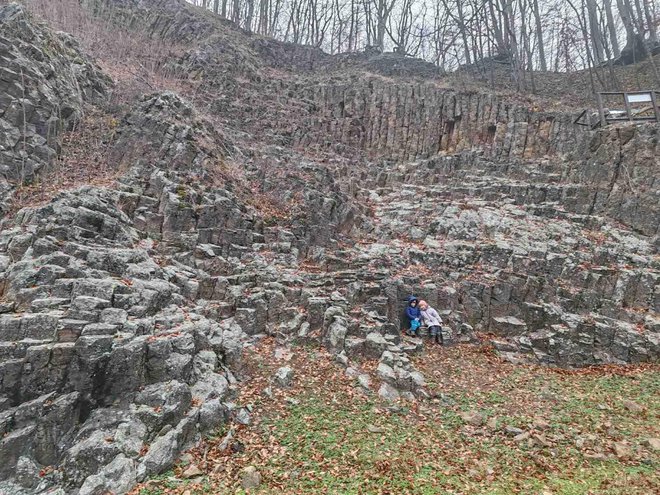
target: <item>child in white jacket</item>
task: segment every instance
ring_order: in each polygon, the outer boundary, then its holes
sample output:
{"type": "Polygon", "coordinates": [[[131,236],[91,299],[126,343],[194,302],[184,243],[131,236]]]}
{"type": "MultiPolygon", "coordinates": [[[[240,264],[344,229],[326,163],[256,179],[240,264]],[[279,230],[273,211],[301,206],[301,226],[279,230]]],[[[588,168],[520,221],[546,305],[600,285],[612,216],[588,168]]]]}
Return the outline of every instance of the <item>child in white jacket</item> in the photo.
{"type": "Polygon", "coordinates": [[[419,301],[419,308],[421,311],[422,318],[424,322],[429,329],[429,336],[438,344],[443,345],[442,324],[442,320],[438,313],[434,308],[430,307],[426,301],[419,301]]]}

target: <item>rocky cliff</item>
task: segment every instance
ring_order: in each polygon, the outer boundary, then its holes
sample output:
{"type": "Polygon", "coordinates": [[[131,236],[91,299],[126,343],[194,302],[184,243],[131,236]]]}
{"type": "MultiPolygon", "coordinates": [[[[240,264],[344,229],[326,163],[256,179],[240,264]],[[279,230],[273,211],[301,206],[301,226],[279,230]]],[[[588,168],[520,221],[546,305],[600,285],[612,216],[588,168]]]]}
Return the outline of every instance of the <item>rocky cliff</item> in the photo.
{"type": "Polygon", "coordinates": [[[572,124],[573,117],[569,114],[538,112],[491,94],[471,92],[458,92],[441,86],[435,82],[403,83],[371,78],[359,83],[333,84],[296,88],[293,94],[302,94],[312,107],[306,120],[294,133],[294,144],[301,146],[342,146],[366,150],[369,156],[386,158],[401,162],[430,157],[442,153],[452,153],[474,149],[483,150],[491,156],[500,159],[537,157],[572,150],[578,138],[578,132],[572,124]]]}
{"type": "Polygon", "coordinates": [[[2,9],[0,21],[0,71],[0,113],[0,179],[3,183],[0,187],[7,190],[10,186],[7,181],[30,181],[44,167],[51,163],[58,153],[58,136],[62,130],[73,126],[81,117],[84,101],[99,101],[107,92],[111,82],[90,59],[82,53],[75,40],[65,33],[56,33],[30,21],[23,10],[14,3],[2,9]]]}
{"type": "Polygon", "coordinates": [[[103,104],[112,82],[68,35],[52,32],[14,4],[0,10],[0,124],[6,129],[0,151],[6,193],[35,177],[48,179],[48,164],[58,157],[60,132],[79,121],[84,103],[94,105],[114,122],[104,155],[119,177],[110,188],[85,186],[63,192],[46,205],[25,208],[1,221],[0,243],[0,489],[10,493],[125,493],[137,482],[166,469],[202,435],[226,421],[249,423],[249,409],[232,403],[243,376],[241,353],[269,334],[285,344],[308,343],[325,346],[352,372],[374,359],[376,391],[385,400],[426,398],[426,379],[414,369],[408,355],[424,351],[422,340],[400,336],[402,300],[413,291],[441,310],[447,342],[489,341],[506,360],[564,366],[657,362],[660,356],[660,267],[658,263],[658,125],[626,126],[587,131],[574,126],[571,112],[543,112],[532,99],[450,87],[423,63],[379,56],[329,56],[315,49],[285,44],[248,34],[179,0],[85,0],[80,3],[106,30],[125,29],[177,47],[157,68],[184,88],[183,96],[159,87],[119,110],[103,104]]]}

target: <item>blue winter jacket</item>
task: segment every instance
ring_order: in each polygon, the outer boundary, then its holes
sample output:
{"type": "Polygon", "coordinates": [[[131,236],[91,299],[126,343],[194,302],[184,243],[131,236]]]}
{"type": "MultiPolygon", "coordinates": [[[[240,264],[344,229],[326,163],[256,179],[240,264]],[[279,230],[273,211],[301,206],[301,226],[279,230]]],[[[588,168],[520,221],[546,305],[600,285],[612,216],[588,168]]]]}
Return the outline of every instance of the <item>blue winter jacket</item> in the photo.
{"type": "Polygon", "coordinates": [[[406,315],[409,320],[412,321],[415,319],[421,319],[421,310],[417,306],[413,307],[410,305],[413,301],[418,302],[417,298],[411,295],[408,299],[408,306],[406,309],[406,315]]]}

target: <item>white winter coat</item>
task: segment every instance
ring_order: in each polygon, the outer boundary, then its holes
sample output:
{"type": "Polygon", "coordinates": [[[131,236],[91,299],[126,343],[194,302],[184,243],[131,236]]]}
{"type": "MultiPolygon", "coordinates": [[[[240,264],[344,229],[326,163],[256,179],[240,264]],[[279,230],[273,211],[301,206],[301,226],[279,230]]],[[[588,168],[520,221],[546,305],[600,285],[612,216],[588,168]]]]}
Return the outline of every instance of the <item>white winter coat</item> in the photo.
{"type": "Polygon", "coordinates": [[[442,320],[437,311],[430,306],[425,310],[421,311],[423,321],[428,327],[435,326],[442,326],[442,320]]]}

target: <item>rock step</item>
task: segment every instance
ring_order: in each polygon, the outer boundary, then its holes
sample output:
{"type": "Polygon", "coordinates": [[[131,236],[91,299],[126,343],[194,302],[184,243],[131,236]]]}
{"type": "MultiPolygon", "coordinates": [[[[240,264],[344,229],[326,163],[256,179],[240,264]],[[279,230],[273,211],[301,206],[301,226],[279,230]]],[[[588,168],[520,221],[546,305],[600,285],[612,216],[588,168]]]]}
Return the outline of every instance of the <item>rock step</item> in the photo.
{"type": "Polygon", "coordinates": [[[0,342],[0,362],[7,360],[23,360],[27,355],[31,347],[36,347],[42,349],[46,348],[51,349],[56,343],[51,340],[32,340],[26,339],[21,341],[11,342],[0,342]]]}

